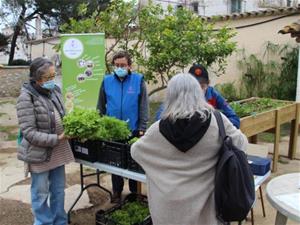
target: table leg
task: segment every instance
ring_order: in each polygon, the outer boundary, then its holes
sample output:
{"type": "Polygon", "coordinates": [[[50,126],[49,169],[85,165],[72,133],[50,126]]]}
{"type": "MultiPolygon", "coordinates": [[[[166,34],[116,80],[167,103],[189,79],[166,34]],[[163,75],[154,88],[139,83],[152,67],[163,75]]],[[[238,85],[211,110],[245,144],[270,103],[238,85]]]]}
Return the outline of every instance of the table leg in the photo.
{"type": "Polygon", "coordinates": [[[70,216],[71,218],[71,212],[74,207],[77,203],[81,197],[84,191],[88,189],[88,188],[93,186],[101,189],[108,193],[110,195],[110,199],[112,197],[112,193],[107,189],[101,186],[100,183],[100,176],[101,170],[100,172],[97,168],[96,173],[86,174],[83,173],[83,166],[84,165],[80,164],[80,175],[81,189],[79,194],[70,208],[67,213],[68,220],[68,224],[72,223],[71,222],[70,216]],[[97,183],[93,183],[86,185],[85,186],[84,179],[84,178],[89,176],[93,176],[96,175],[97,177],[97,183]]]}
{"type": "Polygon", "coordinates": [[[262,190],[261,186],[260,185],[259,189],[261,201],[263,214],[263,217],[267,217],[266,216],[265,210],[263,197],[262,190]]]}
{"type": "Polygon", "coordinates": [[[140,194],[142,193],[142,183],[141,182],[137,182],[137,193],[140,194]]]}
{"type": "Polygon", "coordinates": [[[249,142],[255,144],[258,142],[258,135],[254,135],[250,137],[249,138],[249,142]]]}
{"type": "Polygon", "coordinates": [[[251,225],[254,225],[254,217],[253,206],[251,209],[251,225]]]}
{"type": "Polygon", "coordinates": [[[278,211],[277,211],[275,223],[275,225],[286,225],[287,219],[287,217],[282,214],[278,211]]]}
{"type": "Polygon", "coordinates": [[[296,116],[295,120],[292,120],[291,123],[290,135],[289,146],[289,150],[288,155],[290,159],[294,159],[296,155],[297,147],[298,134],[300,115],[300,103],[298,103],[296,107],[296,116]]]}
{"type": "Polygon", "coordinates": [[[274,148],[273,159],[272,172],[276,172],[277,170],[277,166],[279,155],[279,148],[280,132],[280,111],[278,110],[276,110],[276,119],[275,124],[276,122],[275,129],[275,133],[274,148]]]}

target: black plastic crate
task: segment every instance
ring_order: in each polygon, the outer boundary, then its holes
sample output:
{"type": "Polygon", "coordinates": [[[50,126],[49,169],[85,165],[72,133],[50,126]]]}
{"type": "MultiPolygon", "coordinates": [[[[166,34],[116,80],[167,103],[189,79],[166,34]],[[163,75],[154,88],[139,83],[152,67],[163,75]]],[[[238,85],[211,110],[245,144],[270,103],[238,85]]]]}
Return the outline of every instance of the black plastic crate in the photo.
{"type": "Polygon", "coordinates": [[[106,141],[102,141],[100,151],[98,151],[98,160],[99,162],[114,166],[121,168],[127,169],[127,150],[129,147],[129,145],[125,143],[117,142],[106,141]]]}
{"type": "MultiPolygon", "coordinates": [[[[122,209],[126,203],[131,202],[137,201],[140,202],[146,206],[148,205],[147,197],[143,195],[135,194],[129,194],[122,203],[107,210],[108,211],[100,210],[96,213],[96,225],[120,225],[120,223],[113,221],[109,218],[110,215],[117,210],[122,209]]],[[[140,223],[130,224],[133,225],[152,225],[152,222],[150,214],[140,223]]]]}
{"type": "Polygon", "coordinates": [[[96,162],[98,157],[98,152],[100,149],[101,145],[102,145],[100,141],[94,141],[88,140],[84,142],[80,142],[79,140],[73,139],[72,142],[72,150],[75,158],[81,159],[84,160],[91,162],[96,162]]]}
{"type": "Polygon", "coordinates": [[[127,169],[131,171],[133,171],[139,173],[145,174],[145,172],[143,168],[131,157],[130,148],[127,151],[127,169]]]}

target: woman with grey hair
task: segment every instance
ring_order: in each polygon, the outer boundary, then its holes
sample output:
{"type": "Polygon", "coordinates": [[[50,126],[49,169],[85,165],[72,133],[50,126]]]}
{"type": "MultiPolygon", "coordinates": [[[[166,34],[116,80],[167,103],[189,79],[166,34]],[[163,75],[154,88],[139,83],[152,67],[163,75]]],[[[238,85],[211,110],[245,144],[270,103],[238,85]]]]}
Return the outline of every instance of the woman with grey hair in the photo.
{"type": "Polygon", "coordinates": [[[18,159],[24,161],[26,174],[31,173],[31,201],[34,218],[34,225],[44,225],[48,224],[55,225],[63,225],[67,224],[67,217],[64,208],[65,169],[65,164],[72,162],[74,158],[68,141],[63,130],[62,119],[65,113],[60,89],[55,84],[55,69],[53,63],[47,59],[39,57],[32,61],[30,68],[29,82],[24,83],[19,97],[17,101],[17,113],[22,139],[18,149],[18,159]]]}
{"type": "MultiPolygon", "coordinates": [[[[178,74],[173,77],[168,84],[164,106],[164,110],[162,114],[162,119],[154,123],[147,131],[144,136],[134,143],[131,149],[131,156],[145,169],[147,180],[147,192],[151,216],[154,224],[159,225],[175,224],[182,225],[219,224],[216,215],[214,197],[214,180],[219,151],[221,146],[222,140],[219,136],[219,131],[216,119],[213,113],[213,108],[206,102],[203,91],[197,80],[188,74],[178,74]]],[[[241,149],[246,150],[247,140],[240,130],[236,129],[226,117],[222,115],[227,135],[231,136],[234,144],[241,149]]]]}

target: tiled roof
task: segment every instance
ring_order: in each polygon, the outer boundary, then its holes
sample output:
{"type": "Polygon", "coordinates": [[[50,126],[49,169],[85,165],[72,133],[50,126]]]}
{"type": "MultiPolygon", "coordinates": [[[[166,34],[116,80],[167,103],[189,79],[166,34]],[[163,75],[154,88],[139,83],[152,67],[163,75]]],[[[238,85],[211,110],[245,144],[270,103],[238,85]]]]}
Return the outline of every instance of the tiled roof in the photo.
{"type": "Polygon", "coordinates": [[[290,34],[293,39],[295,37],[296,42],[300,43],[300,20],[298,21],[286,26],[282,29],[278,31],[278,33],[285,34],[290,34]]]}
{"type": "Polygon", "coordinates": [[[208,17],[203,16],[202,18],[203,20],[212,21],[210,20],[219,21],[234,20],[238,19],[255,17],[270,16],[275,15],[279,15],[295,13],[300,13],[300,5],[297,6],[299,7],[293,7],[275,8],[263,10],[246,12],[242,13],[236,13],[225,15],[219,15],[208,17]]]}

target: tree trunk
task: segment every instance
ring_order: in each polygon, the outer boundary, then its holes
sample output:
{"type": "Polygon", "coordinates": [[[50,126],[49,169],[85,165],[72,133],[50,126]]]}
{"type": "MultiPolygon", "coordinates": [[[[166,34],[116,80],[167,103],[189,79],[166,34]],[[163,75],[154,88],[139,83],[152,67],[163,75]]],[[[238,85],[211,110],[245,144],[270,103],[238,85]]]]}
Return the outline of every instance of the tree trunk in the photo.
{"type": "Polygon", "coordinates": [[[24,24],[25,17],[26,7],[25,5],[22,5],[22,10],[20,14],[16,25],[14,29],[13,38],[12,36],[11,46],[10,50],[9,57],[8,65],[11,65],[14,58],[15,50],[17,39],[24,24]]]}
{"type": "Polygon", "coordinates": [[[155,93],[164,89],[168,87],[167,86],[164,86],[154,89],[148,93],[148,96],[150,96],[155,93]]]}

